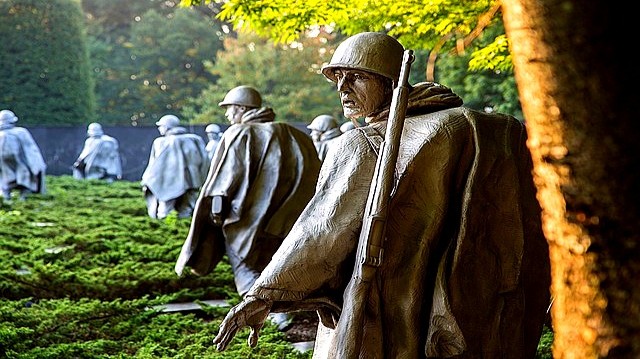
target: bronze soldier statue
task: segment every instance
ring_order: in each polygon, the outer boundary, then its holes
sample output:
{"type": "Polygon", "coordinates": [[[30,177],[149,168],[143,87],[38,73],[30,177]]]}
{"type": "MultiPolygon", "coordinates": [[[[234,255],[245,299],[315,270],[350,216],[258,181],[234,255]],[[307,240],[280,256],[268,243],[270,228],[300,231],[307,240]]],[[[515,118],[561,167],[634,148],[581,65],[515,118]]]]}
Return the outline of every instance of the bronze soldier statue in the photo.
{"type": "Polygon", "coordinates": [[[268,313],[315,309],[320,319],[313,358],[534,358],[549,304],[550,267],[547,243],[542,233],[539,207],[531,174],[532,162],[526,144],[527,133],[524,124],[508,114],[490,114],[463,107],[463,100],[448,88],[436,83],[401,84],[407,91],[398,90],[405,49],[398,41],[384,33],[367,32],[352,36],[341,43],[321,73],[336,84],[346,118],[364,118],[366,125],[344,133],[324,161],[314,195],[273,258],[239,304],[230,310],[213,342],[222,351],[240,328],[250,327],[249,345],[256,345],[259,332],[268,313]],[[404,118],[396,159],[392,166],[392,187],[387,197],[377,198],[379,159],[397,145],[387,133],[395,131],[390,119],[404,118]],[[367,216],[374,203],[386,204],[385,217],[367,216]],[[360,233],[372,233],[374,241],[360,233]]]}
{"type": "MultiPolygon", "coordinates": [[[[193,272],[202,275],[212,272],[225,253],[233,270],[236,287],[239,294],[244,296],[272,257],[313,194],[320,166],[320,162],[311,138],[304,132],[288,124],[275,122],[275,112],[269,107],[263,107],[261,94],[254,87],[243,85],[230,90],[219,105],[226,109],[226,115],[231,125],[225,130],[212,160],[208,176],[199,196],[189,232],[176,265],[176,271],[180,276],[187,265],[193,272]]],[[[285,329],[291,319],[285,315],[271,316],[281,329],[285,329]]]]}

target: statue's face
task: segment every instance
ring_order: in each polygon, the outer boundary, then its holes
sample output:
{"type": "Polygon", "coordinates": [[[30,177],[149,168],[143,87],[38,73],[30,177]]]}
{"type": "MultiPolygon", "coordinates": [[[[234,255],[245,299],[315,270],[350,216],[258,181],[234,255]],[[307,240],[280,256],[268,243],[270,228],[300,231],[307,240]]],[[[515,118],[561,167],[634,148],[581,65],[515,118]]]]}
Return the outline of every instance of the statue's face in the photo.
{"type": "Polygon", "coordinates": [[[230,105],[226,106],[226,110],[225,115],[228,120],[231,124],[234,124],[241,123],[241,119],[246,110],[246,106],[234,105],[230,105]]]}
{"type": "Polygon", "coordinates": [[[343,109],[344,116],[351,119],[356,119],[362,117],[366,117],[373,113],[388,101],[387,96],[388,92],[386,88],[389,83],[384,77],[364,71],[351,69],[337,69],[334,73],[336,79],[336,83],[343,109]]]}
{"type": "Polygon", "coordinates": [[[166,133],[168,129],[165,125],[159,125],[158,128],[159,133],[164,136],[166,133]]]}

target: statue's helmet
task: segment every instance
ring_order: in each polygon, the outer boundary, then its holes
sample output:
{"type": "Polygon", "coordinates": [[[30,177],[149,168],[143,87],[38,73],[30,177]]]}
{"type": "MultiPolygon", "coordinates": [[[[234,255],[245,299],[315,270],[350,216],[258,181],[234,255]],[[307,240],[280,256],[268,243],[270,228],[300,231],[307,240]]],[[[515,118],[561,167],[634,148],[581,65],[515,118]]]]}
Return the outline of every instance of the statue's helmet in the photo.
{"type": "Polygon", "coordinates": [[[0,124],[4,125],[5,124],[10,124],[14,123],[18,121],[18,118],[12,111],[8,110],[3,110],[1,111],[0,112],[0,124]]]}
{"type": "Polygon", "coordinates": [[[356,126],[352,121],[348,121],[348,122],[343,123],[340,127],[341,132],[344,133],[348,131],[356,128],[356,126]]]}
{"type": "Polygon", "coordinates": [[[87,134],[90,136],[100,136],[104,134],[102,126],[98,123],[90,123],[88,126],[87,130],[87,134]]]}
{"type": "Polygon", "coordinates": [[[261,107],[262,103],[262,99],[260,93],[254,88],[250,86],[243,85],[234,88],[229,91],[225,96],[222,102],[219,103],[219,106],[237,105],[255,108],[261,107]]]}
{"type": "Polygon", "coordinates": [[[205,127],[205,132],[208,133],[220,133],[221,131],[221,129],[219,125],[215,124],[210,124],[205,127]]]}
{"type": "Polygon", "coordinates": [[[179,126],[180,121],[178,117],[174,115],[163,115],[155,124],[158,126],[163,126],[168,129],[170,129],[179,126]]]}
{"type": "Polygon", "coordinates": [[[311,123],[307,127],[308,129],[313,130],[320,132],[325,132],[331,129],[338,127],[338,123],[334,117],[329,115],[319,115],[313,119],[311,123]]]}
{"type": "Polygon", "coordinates": [[[362,70],[387,77],[397,83],[399,78],[404,51],[404,47],[394,38],[383,33],[375,32],[365,32],[352,36],[343,41],[336,49],[329,63],[322,67],[322,72],[325,77],[336,83],[335,70],[343,68],[348,69],[362,70]]]}

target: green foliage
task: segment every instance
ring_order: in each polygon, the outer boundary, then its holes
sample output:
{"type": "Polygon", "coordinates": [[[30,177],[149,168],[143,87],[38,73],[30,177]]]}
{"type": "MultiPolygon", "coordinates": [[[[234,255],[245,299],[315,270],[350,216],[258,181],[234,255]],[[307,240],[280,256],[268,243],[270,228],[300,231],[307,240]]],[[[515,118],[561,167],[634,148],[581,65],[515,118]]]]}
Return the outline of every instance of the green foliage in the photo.
{"type": "Polygon", "coordinates": [[[218,53],[217,62],[208,66],[208,70],[219,79],[202,93],[185,112],[195,123],[225,123],[224,110],[217,105],[231,88],[241,85],[250,85],[259,90],[263,98],[263,105],[273,108],[276,114],[276,121],[297,122],[309,122],[319,114],[330,114],[339,119],[342,115],[342,108],[334,85],[325,79],[320,73],[321,65],[329,61],[330,51],[334,46],[333,36],[321,33],[314,37],[307,37],[288,46],[275,44],[268,40],[249,33],[240,33],[237,38],[226,38],[225,43],[225,50],[218,53]]]}
{"type": "Polygon", "coordinates": [[[152,295],[179,294],[177,299],[184,300],[203,295],[213,298],[224,298],[236,291],[225,288],[232,284],[232,274],[229,266],[225,263],[218,266],[216,276],[200,277],[189,275],[179,279],[173,271],[173,266],[188,230],[189,221],[168,218],[160,222],[148,217],[142,193],[137,183],[118,181],[110,185],[103,181],[81,181],[55,176],[50,178],[49,195],[35,196],[24,202],[14,202],[9,211],[0,212],[0,253],[6,260],[0,270],[4,281],[0,283],[0,292],[4,298],[15,299],[28,297],[49,298],[67,297],[72,298],[92,297],[112,300],[118,298],[130,299],[139,297],[141,293],[152,295]],[[29,271],[29,275],[20,274],[20,269],[29,271]],[[189,288],[193,293],[179,291],[189,288]]]}
{"type": "MultiPolygon", "coordinates": [[[[237,1],[225,1],[217,18],[233,23],[238,30],[250,30],[279,42],[289,43],[302,37],[308,30],[321,26],[326,26],[346,35],[351,35],[365,31],[384,31],[398,39],[405,47],[417,50],[430,50],[444,39],[442,51],[454,49],[460,41],[471,40],[476,34],[474,30],[501,23],[500,16],[496,16],[500,1],[494,0],[466,1],[462,2],[456,0],[418,1],[405,0],[393,1],[369,0],[347,1],[314,1],[300,2],[296,0],[239,0],[237,1]]],[[[189,6],[214,2],[213,0],[181,0],[181,6],[189,6]]],[[[508,56],[508,51],[500,54],[508,56]]]]}
{"type": "Polygon", "coordinates": [[[144,115],[140,114],[140,122],[151,124],[168,112],[179,113],[188,98],[195,96],[217,79],[204,69],[204,62],[216,62],[216,53],[222,46],[222,33],[219,22],[215,23],[195,10],[191,9],[177,8],[173,14],[165,16],[152,9],[143,15],[140,21],[133,24],[131,31],[131,53],[136,71],[133,77],[133,83],[141,101],[138,105],[142,107],[144,115]]]}
{"type": "Polygon", "coordinates": [[[554,339],[552,330],[548,327],[544,325],[542,336],[537,348],[536,359],[553,359],[552,351],[553,337],[554,339]]]}
{"type": "MultiPolygon", "coordinates": [[[[512,115],[522,120],[523,116],[519,100],[517,88],[511,67],[499,62],[491,62],[497,61],[499,56],[491,56],[485,55],[479,56],[467,52],[460,54],[444,53],[438,57],[436,69],[436,80],[441,83],[451,88],[464,100],[465,106],[486,112],[499,112],[512,115]],[[478,66],[479,59],[484,57],[486,62],[484,66],[478,66]]],[[[503,30],[501,26],[496,26],[484,32],[477,40],[478,46],[488,45],[479,52],[491,51],[496,43],[492,40],[503,30]]],[[[506,46],[504,40],[501,46],[506,46]]]]}
{"type": "Polygon", "coordinates": [[[511,73],[513,70],[513,65],[511,61],[511,57],[508,49],[509,45],[506,35],[498,35],[492,43],[474,52],[471,57],[469,63],[469,69],[473,71],[492,70],[507,72],[511,73]]]}
{"type": "Polygon", "coordinates": [[[88,18],[91,56],[94,67],[102,123],[128,125],[151,125],[160,117],[169,112],[181,115],[182,108],[189,98],[196,96],[216,78],[204,69],[204,62],[215,62],[216,52],[222,47],[222,35],[221,22],[212,19],[207,8],[176,8],[171,1],[118,1],[86,0],[82,3],[88,18]]]}
{"type": "Polygon", "coordinates": [[[94,85],[91,74],[82,12],[78,2],[74,0],[2,0],[0,4],[0,38],[2,38],[2,50],[0,56],[0,108],[8,108],[13,110],[25,125],[47,125],[78,124],[90,122],[94,117],[95,106],[94,85]]]}
{"type": "Polygon", "coordinates": [[[179,277],[172,270],[191,221],[173,216],[161,221],[147,217],[144,199],[138,183],[119,181],[109,184],[99,180],[79,181],[69,176],[47,176],[48,195],[31,195],[26,201],[0,202],[0,255],[3,259],[0,265],[0,358],[204,358],[310,358],[310,353],[297,353],[273,324],[267,323],[263,329],[257,347],[252,349],[246,345],[248,330],[240,331],[226,352],[217,352],[211,342],[228,308],[211,308],[191,313],[162,313],[159,308],[168,303],[226,298],[231,304],[239,302],[226,256],[211,274],[199,277],[189,274],[179,277]]]}
{"type": "Polygon", "coordinates": [[[211,311],[206,315],[163,313],[153,307],[167,298],[152,300],[143,298],[129,301],[117,300],[107,302],[94,299],[71,300],[67,299],[36,300],[28,299],[12,301],[0,300],[0,355],[9,358],[167,358],[309,358],[309,354],[296,353],[272,324],[267,324],[262,332],[257,347],[252,349],[245,344],[249,331],[241,331],[227,351],[219,353],[210,342],[217,332],[219,323],[225,312],[221,310],[211,311]]]}

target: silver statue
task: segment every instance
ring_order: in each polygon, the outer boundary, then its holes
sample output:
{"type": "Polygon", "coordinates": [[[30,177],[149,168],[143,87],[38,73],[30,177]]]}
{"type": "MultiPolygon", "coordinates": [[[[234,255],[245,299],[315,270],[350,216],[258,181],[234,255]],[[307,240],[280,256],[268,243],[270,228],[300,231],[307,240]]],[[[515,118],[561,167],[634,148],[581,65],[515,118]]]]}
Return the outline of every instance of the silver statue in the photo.
{"type": "Polygon", "coordinates": [[[330,115],[319,115],[313,119],[311,123],[307,127],[311,132],[311,136],[321,161],[325,158],[328,150],[331,146],[331,141],[342,134],[339,127],[336,118],[330,115]]]}
{"type": "Polygon", "coordinates": [[[27,129],[15,125],[19,118],[10,110],[5,110],[0,111],[0,181],[2,197],[6,200],[11,200],[11,193],[14,189],[20,192],[19,199],[25,200],[29,193],[35,193],[42,194],[46,193],[45,178],[46,165],[42,155],[40,149],[30,133],[27,129]]]}
{"type": "Polygon", "coordinates": [[[114,138],[104,133],[102,126],[98,123],[90,123],[87,128],[87,137],[84,143],[84,147],[73,165],[73,177],[77,179],[102,179],[109,183],[122,178],[122,166],[119,151],[119,142],[114,138]]]}
{"type": "Polygon", "coordinates": [[[206,150],[208,154],[210,160],[212,159],[215,152],[221,139],[223,132],[220,126],[216,124],[210,124],[205,127],[205,132],[207,136],[208,141],[206,145],[206,150]]]}
{"type": "Polygon", "coordinates": [[[534,358],[549,303],[550,268],[548,246],[541,229],[540,209],[531,173],[532,166],[524,124],[511,116],[481,112],[462,107],[463,100],[448,88],[435,83],[405,84],[404,48],[397,40],[385,34],[368,32],[352,36],[338,46],[329,64],[324,66],[321,73],[336,84],[346,118],[364,118],[366,125],[343,134],[323,162],[315,193],[271,261],[238,305],[230,310],[213,342],[222,351],[240,328],[250,327],[249,345],[254,346],[268,313],[316,309],[320,319],[313,358],[534,358]],[[382,202],[385,216],[369,216],[371,207],[382,202]],[[379,183],[391,183],[390,195],[378,197],[379,183]],[[379,169],[391,169],[391,181],[381,181],[384,177],[373,177],[379,169]],[[390,167],[385,159],[395,146],[397,157],[390,167]],[[400,131],[395,130],[390,119],[404,121],[400,131]],[[387,133],[398,133],[397,139],[387,133]]]}
{"type": "Polygon", "coordinates": [[[187,218],[192,215],[197,196],[207,174],[209,163],[204,141],[200,136],[188,132],[184,127],[180,126],[179,118],[171,114],[162,116],[156,123],[161,136],[155,139],[153,143],[147,167],[143,173],[141,182],[147,203],[148,215],[152,218],[163,219],[175,210],[180,218],[187,218]]]}

